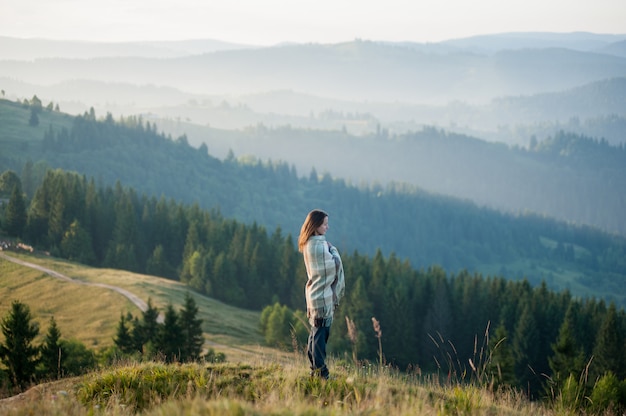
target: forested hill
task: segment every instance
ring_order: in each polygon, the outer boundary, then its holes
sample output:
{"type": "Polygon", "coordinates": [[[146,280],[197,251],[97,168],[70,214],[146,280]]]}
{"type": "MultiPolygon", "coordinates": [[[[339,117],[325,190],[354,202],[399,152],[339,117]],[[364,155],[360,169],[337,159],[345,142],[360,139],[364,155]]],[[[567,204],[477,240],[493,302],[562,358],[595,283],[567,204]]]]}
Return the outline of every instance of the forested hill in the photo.
{"type": "MultiPolygon", "coordinates": [[[[20,174],[27,197],[31,199],[47,168],[59,168],[78,172],[100,184],[111,186],[118,182],[148,196],[164,196],[185,203],[197,203],[200,208],[218,208],[223,216],[271,228],[281,227],[283,233],[296,236],[306,213],[315,206],[325,208],[331,215],[330,240],[344,251],[374,255],[379,248],[383,254],[409,260],[414,267],[421,268],[437,264],[452,272],[464,269],[512,278],[528,277],[532,284],[544,280],[553,288],[568,288],[576,295],[615,299],[619,304],[624,305],[626,282],[626,243],[624,238],[606,234],[588,227],[578,227],[533,215],[513,216],[482,208],[461,200],[431,194],[407,185],[355,187],[340,179],[314,173],[301,178],[287,163],[264,163],[254,160],[219,160],[210,156],[205,145],[197,149],[190,146],[184,136],[173,140],[157,133],[156,127],[136,118],[128,118],[118,122],[109,117],[99,121],[93,112],[76,118],[43,109],[34,112],[27,107],[2,100],[0,114],[0,171],[11,169],[20,174]]],[[[139,265],[145,268],[145,259],[139,265]]]]}
{"type": "Polygon", "coordinates": [[[626,217],[622,214],[626,209],[626,151],[622,145],[614,146],[601,139],[595,139],[563,131],[558,132],[543,140],[531,140],[532,149],[512,147],[499,143],[492,143],[462,134],[453,133],[434,127],[424,127],[417,131],[398,135],[387,133],[383,128],[377,135],[353,136],[341,131],[322,131],[284,127],[272,128],[257,126],[241,131],[211,131],[205,127],[187,125],[190,144],[206,143],[215,154],[226,155],[229,148],[237,155],[252,154],[263,159],[282,159],[294,164],[300,172],[309,172],[313,165],[318,172],[329,171],[334,177],[349,178],[355,183],[365,182],[386,184],[393,181],[411,184],[428,191],[473,201],[478,204],[513,213],[528,211],[574,223],[591,225],[607,231],[626,235],[626,217]],[[320,149],[331,149],[320,158],[310,158],[320,149]]]}

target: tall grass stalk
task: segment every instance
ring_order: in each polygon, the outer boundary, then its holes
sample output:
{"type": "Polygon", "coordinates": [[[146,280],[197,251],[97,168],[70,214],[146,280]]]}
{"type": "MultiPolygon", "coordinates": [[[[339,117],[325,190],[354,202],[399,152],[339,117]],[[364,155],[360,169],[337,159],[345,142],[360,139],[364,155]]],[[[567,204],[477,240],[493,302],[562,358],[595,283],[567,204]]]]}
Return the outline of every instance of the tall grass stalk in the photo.
{"type": "Polygon", "coordinates": [[[351,343],[352,347],[352,358],[354,366],[358,367],[357,349],[358,345],[358,334],[356,326],[354,322],[347,316],[345,316],[348,335],[348,337],[351,343]]]}
{"type": "Polygon", "coordinates": [[[382,370],[384,366],[383,354],[382,345],[382,329],[381,329],[379,321],[374,317],[372,317],[372,322],[375,333],[378,340],[378,344],[379,346],[378,350],[379,360],[379,370],[383,371],[382,370]]]}

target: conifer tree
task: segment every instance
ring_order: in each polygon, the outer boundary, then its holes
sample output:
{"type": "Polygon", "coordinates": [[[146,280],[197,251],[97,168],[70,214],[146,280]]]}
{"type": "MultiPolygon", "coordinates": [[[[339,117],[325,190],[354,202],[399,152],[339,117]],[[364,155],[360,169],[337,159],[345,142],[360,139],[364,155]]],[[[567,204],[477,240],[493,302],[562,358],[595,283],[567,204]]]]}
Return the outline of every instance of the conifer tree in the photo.
{"type": "Polygon", "coordinates": [[[445,370],[449,370],[448,362],[453,354],[448,350],[450,337],[452,334],[452,313],[448,285],[446,279],[438,279],[436,283],[435,291],[429,308],[424,319],[424,324],[423,331],[425,336],[422,340],[422,350],[426,359],[436,366],[445,366],[445,370]]]}
{"type": "Polygon", "coordinates": [[[64,257],[70,260],[85,264],[94,264],[95,260],[95,255],[92,244],[92,240],[88,233],[76,219],[75,221],[71,223],[67,231],[66,230],[61,241],[61,252],[64,257]]]}
{"type": "Polygon", "coordinates": [[[610,371],[614,373],[620,380],[626,377],[624,369],[625,365],[624,336],[621,330],[617,317],[617,312],[615,304],[611,303],[609,307],[596,337],[596,341],[593,351],[593,361],[591,365],[590,371],[593,381],[610,371]]]}
{"type": "Polygon", "coordinates": [[[176,277],[173,268],[169,264],[167,259],[165,255],[163,246],[160,244],[156,246],[147,262],[146,269],[146,273],[151,275],[163,277],[173,279],[176,277]]]}
{"type": "Polygon", "coordinates": [[[22,184],[20,179],[18,175],[14,171],[10,170],[5,170],[0,176],[0,196],[5,197],[9,197],[13,191],[16,186],[20,189],[22,188],[22,184]]]}
{"type": "Polygon", "coordinates": [[[11,196],[6,208],[4,228],[9,235],[13,237],[21,237],[27,224],[27,219],[26,204],[20,188],[16,185],[13,189],[11,196]]]}
{"type": "Polygon", "coordinates": [[[128,319],[122,313],[116,331],[116,335],[114,339],[115,344],[123,354],[132,354],[136,351],[131,333],[127,325],[128,319]]]}
{"type": "Polygon", "coordinates": [[[150,297],[147,303],[147,308],[142,314],[142,318],[140,322],[140,325],[143,343],[144,345],[149,343],[153,344],[156,342],[158,331],[159,325],[158,320],[159,316],[159,312],[157,308],[153,306],[150,297]]]}
{"type": "Polygon", "coordinates": [[[143,355],[144,347],[144,339],[142,331],[141,322],[138,317],[129,315],[127,321],[128,322],[132,321],[131,327],[130,331],[133,349],[133,352],[137,352],[143,355]]]}
{"type": "Polygon", "coordinates": [[[52,190],[54,196],[50,200],[50,209],[48,213],[48,242],[53,246],[58,246],[61,241],[67,225],[66,220],[66,199],[64,186],[60,183],[56,183],[55,189],[52,190]]]}
{"type": "Polygon", "coordinates": [[[487,370],[495,388],[502,386],[513,386],[516,384],[515,371],[515,361],[508,333],[502,321],[496,329],[494,336],[489,338],[489,347],[490,359],[487,364],[487,370]]]}
{"type": "Polygon", "coordinates": [[[535,362],[536,352],[539,347],[540,343],[539,333],[537,329],[537,324],[529,302],[528,300],[524,306],[521,314],[517,323],[512,343],[515,360],[516,363],[515,368],[516,377],[519,382],[522,389],[532,397],[540,390],[541,383],[539,378],[539,374],[535,369],[535,362]]]}
{"type": "Polygon", "coordinates": [[[116,193],[120,193],[115,203],[115,224],[113,232],[112,240],[109,245],[105,260],[107,266],[132,271],[139,271],[139,258],[138,254],[140,250],[139,235],[139,230],[134,210],[132,195],[126,194],[122,189],[120,184],[116,188],[116,193]]]}
{"type": "Polygon", "coordinates": [[[202,320],[197,316],[199,309],[194,299],[188,291],[185,296],[184,305],[179,314],[180,325],[182,332],[180,350],[180,360],[184,362],[189,361],[194,361],[200,358],[204,341],[202,326],[202,320]]]}
{"type": "Polygon", "coordinates": [[[61,345],[61,333],[53,316],[51,317],[48,330],[41,347],[41,363],[42,375],[47,378],[57,379],[61,377],[65,355],[61,345]]]}
{"type": "Polygon", "coordinates": [[[330,337],[329,343],[329,347],[338,350],[353,348],[357,350],[360,355],[359,359],[373,358],[375,355],[376,348],[371,337],[367,336],[366,328],[371,328],[371,318],[374,312],[365,286],[365,282],[363,276],[357,276],[350,291],[346,293],[346,300],[341,307],[340,311],[343,316],[336,316],[337,322],[332,325],[338,324],[347,317],[350,319],[356,330],[354,333],[354,339],[347,338],[347,324],[346,327],[345,337],[337,336],[330,337]]]}
{"type": "Polygon", "coordinates": [[[0,361],[7,367],[11,381],[13,385],[22,388],[26,387],[29,382],[35,377],[35,372],[39,357],[39,349],[33,345],[33,341],[39,333],[39,329],[37,323],[32,321],[30,309],[27,305],[15,300],[12,303],[10,312],[0,321],[0,327],[5,338],[4,343],[0,344],[0,361]]]}
{"type": "Polygon", "coordinates": [[[560,329],[556,342],[551,345],[554,354],[549,359],[549,363],[552,374],[552,379],[560,386],[571,374],[575,377],[579,377],[583,369],[584,363],[584,353],[582,347],[578,345],[574,335],[575,325],[574,309],[570,305],[560,329]]]}
{"type": "Polygon", "coordinates": [[[239,285],[234,272],[234,266],[231,261],[229,261],[225,252],[221,252],[217,256],[213,265],[213,272],[212,270],[214,292],[216,297],[221,300],[232,305],[241,306],[245,305],[245,294],[239,285]]]}
{"type": "Polygon", "coordinates": [[[181,342],[183,340],[182,335],[182,328],[180,324],[179,316],[171,303],[168,303],[164,315],[164,320],[163,324],[159,326],[156,338],[155,347],[156,352],[160,355],[162,355],[166,362],[175,362],[180,360],[181,342]]]}

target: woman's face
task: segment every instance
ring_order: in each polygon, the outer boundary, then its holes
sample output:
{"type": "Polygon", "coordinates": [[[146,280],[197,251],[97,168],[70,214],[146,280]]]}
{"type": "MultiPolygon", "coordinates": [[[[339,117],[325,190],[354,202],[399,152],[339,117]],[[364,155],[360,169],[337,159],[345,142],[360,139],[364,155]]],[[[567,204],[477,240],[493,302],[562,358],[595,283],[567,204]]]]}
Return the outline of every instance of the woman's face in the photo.
{"type": "Polygon", "coordinates": [[[328,222],[328,216],[326,216],[323,221],[323,222],[315,231],[316,235],[325,235],[329,227],[328,222]]]}

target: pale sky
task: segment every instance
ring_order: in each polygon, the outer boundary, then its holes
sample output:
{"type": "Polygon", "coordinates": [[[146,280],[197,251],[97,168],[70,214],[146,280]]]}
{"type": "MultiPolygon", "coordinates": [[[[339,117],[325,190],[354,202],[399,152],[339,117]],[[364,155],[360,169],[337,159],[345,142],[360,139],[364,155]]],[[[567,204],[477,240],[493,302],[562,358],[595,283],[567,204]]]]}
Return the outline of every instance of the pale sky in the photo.
{"type": "Polygon", "coordinates": [[[93,41],[125,41],[211,39],[257,45],[270,45],[282,42],[317,43],[334,43],[359,39],[367,40],[431,42],[483,34],[536,31],[561,33],[580,31],[607,34],[626,34],[626,0],[341,0],[96,0],[0,0],[0,36],[93,41]]]}

